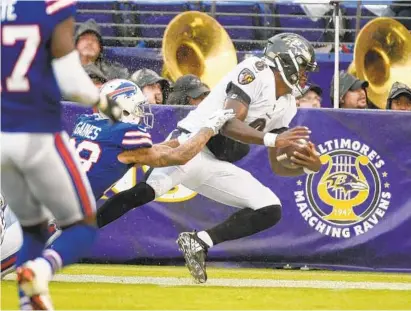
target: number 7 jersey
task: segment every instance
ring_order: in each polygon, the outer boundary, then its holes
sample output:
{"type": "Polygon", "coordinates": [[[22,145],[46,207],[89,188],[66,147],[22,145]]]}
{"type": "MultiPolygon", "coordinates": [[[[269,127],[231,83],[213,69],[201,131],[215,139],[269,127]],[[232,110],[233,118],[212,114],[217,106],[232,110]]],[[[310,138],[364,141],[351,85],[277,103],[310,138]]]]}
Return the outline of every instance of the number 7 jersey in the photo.
{"type": "Polygon", "coordinates": [[[1,96],[1,123],[3,132],[52,133],[62,131],[60,99],[61,101],[61,94],[55,78],[51,63],[52,59],[50,45],[53,32],[57,25],[75,14],[74,0],[20,1],[12,0],[1,0],[1,7],[1,96]]]}
{"type": "Polygon", "coordinates": [[[78,120],[73,131],[71,142],[75,145],[77,153],[79,154],[83,169],[86,171],[93,192],[96,199],[100,199],[104,192],[120,179],[133,165],[128,165],[118,161],[117,156],[124,151],[142,148],[150,148],[152,144],[151,136],[143,126],[135,124],[119,122],[114,124],[110,124],[109,120],[100,116],[98,113],[91,115],[81,115],[78,120]]]}

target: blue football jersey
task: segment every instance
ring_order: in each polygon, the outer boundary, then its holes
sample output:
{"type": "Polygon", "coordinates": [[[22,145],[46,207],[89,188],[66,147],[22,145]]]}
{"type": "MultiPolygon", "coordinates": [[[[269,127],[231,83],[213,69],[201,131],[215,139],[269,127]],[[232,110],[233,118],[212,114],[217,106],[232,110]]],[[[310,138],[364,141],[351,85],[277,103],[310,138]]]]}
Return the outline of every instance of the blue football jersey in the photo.
{"type": "Polygon", "coordinates": [[[52,59],[50,48],[51,37],[56,26],[69,17],[74,16],[75,12],[75,0],[18,1],[14,0],[1,0],[1,7],[1,121],[2,131],[11,132],[27,132],[48,133],[62,131],[60,98],[61,94],[54,75],[51,63],[52,59]]]}
{"type": "Polygon", "coordinates": [[[140,148],[148,148],[152,146],[152,141],[150,135],[143,126],[135,124],[118,122],[114,124],[110,124],[109,120],[100,116],[99,114],[93,114],[91,115],[81,115],[77,121],[72,136],[72,140],[80,157],[83,168],[87,173],[95,198],[99,199],[104,193],[108,189],[124,175],[132,165],[127,165],[118,161],[117,156],[124,151],[140,148]]]}

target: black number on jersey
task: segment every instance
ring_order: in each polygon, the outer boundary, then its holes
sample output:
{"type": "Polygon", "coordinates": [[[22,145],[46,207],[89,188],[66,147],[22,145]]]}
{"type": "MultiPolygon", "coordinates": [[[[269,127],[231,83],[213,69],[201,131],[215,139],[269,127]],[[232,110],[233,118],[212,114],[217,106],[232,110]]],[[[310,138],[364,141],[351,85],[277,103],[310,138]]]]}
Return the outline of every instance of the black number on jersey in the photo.
{"type": "Polygon", "coordinates": [[[266,125],[266,120],[263,118],[258,118],[249,124],[249,126],[259,131],[263,131],[266,125]]]}

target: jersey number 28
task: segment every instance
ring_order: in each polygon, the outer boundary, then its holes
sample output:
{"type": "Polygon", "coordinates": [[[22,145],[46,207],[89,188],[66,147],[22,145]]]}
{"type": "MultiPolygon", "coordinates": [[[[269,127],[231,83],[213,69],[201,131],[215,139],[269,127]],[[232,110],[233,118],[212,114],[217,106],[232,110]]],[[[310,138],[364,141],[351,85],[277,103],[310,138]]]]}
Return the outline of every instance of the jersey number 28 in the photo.
{"type": "Polygon", "coordinates": [[[94,164],[97,163],[101,155],[102,150],[101,149],[99,145],[99,144],[89,141],[85,140],[80,143],[79,143],[77,147],[75,146],[76,142],[74,138],[71,138],[70,141],[76,149],[77,154],[79,155],[81,164],[84,171],[87,172],[91,169],[94,164]],[[88,153],[89,154],[87,158],[81,156],[82,151],[84,151],[88,153]]]}

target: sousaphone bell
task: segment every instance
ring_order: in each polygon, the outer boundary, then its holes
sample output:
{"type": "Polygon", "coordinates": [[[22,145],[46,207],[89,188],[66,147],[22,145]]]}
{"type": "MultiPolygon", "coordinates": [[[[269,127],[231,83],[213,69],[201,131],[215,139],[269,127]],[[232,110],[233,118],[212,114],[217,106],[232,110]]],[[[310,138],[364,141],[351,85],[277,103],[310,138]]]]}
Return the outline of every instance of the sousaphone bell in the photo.
{"type": "Polygon", "coordinates": [[[235,48],[229,36],[223,27],[212,17],[204,13],[196,11],[187,11],[176,16],[168,25],[165,31],[162,43],[162,53],[164,62],[163,75],[173,81],[186,74],[195,74],[205,83],[211,88],[217,84],[221,78],[237,65],[237,57],[235,48]]]}
{"type": "Polygon", "coordinates": [[[367,89],[367,93],[370,100],[381,109],[385,109],[389,92],[394,82],[399,81],[411,87],[411,35],[407,29],[399,22],[391,18],[382,17],[374,19],[365,25],[360,32],[355,42],[354,55],[354,60],[347,71],[360,79],[368,81],[370,86],[367,89]]]}

